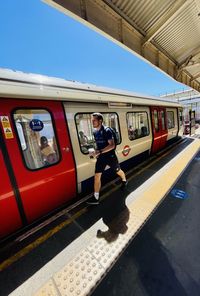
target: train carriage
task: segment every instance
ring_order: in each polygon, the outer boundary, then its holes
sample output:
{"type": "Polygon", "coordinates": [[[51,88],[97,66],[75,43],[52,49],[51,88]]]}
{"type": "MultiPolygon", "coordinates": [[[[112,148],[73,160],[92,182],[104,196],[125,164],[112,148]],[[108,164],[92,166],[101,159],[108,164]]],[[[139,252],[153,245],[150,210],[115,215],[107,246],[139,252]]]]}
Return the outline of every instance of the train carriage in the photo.
{"type": "Polygon", "coordinates": [[[118,143],[116,149],[119,160],[122,165],[127,164],[132,165],[134,158],[144,153],[148,154],[155,153],[166,146],[168,142],[173,140],[183,135],[182,115],[182,108],[179,104],[137,94],[68,81],[62,79],[54,78],[0,69],[0,165],[2,184],[0,188],[0,239],[28,225],[67,203],[78,195],[93,190],[92,186],[88,186],[94,175],[95,160],[89,158],[88,149],[95,146],[91,121],[91,113],[100,111],[104,116],[105,124],[115,129],[118,143]]]}

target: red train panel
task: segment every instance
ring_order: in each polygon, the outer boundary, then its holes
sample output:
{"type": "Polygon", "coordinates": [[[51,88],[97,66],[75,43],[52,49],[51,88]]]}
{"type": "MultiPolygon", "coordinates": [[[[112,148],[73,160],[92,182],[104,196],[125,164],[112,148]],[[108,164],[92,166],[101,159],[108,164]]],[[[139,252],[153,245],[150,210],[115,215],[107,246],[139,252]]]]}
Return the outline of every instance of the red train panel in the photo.
{"type": "MultiPolygon", "coordinates": [[[[60,102],[46,101],[37,101],[5,99],[0,101],[0,116],[7,116],[9,119],[11,127],[11,135],[4,133],[6,145],[18,186],[23,208],[26,218],[29,223],[42,216],[59,206],[65,203],[76,195],[76,176],[75,167],[70,140],[69,137],[62,105],[60,102]],[[56,138],[59,154],[58,161],[50,165],[31,167],[29,164],[31,159],[35,161],[31,155],[30,151],[32,148],[27,151],[26,143],[21,140],[22,136],[16,127],[17,124],[20,117],[20,112],[25,114],[27,122],[21,122],[21,129],[25,127],[26,134],[23,136],[25,140],[28,137],[32,136],[32,142],[28,144],[31,147],[36,146],[36,138],[39,133],[34,130],[34,125],[37,119],[33,119],[34,116],[28,113],[38,114],[42,110],[47,110],[43,115],[43,117],[51,116],[52,124],[56,138]],[[14,124],[13,114],[17,114],[18,118],[14,124]],[[19,111],[16,110],[26,110],[17,112],[19,111]],[[29,127],[32,123],[31,129],[29,127]],[[29,121],[29,126],[27,123],[29,121]]],[[[48,135],[48,126],[50,123],[49,118],[46,122],[46,126],[42,131],[46,129],[47,139],[48,135]]],[[[44,149],[47,158],[48,149],[49,150],[53,148],[49,146],[44,149]]],[[[33,151],[35,154],[35,158],[37,158],[37,153],[33,151]]],[[[41,120],[37,121],[43,124],[41,120]]]]}
{"type": "Polygon", "coordinates": [[[151,153],[154,153],[160,150],[166,146],[167,140],[168,130],[167,132],[166,117],[166,108],[158,107],[151,107],[152,128],[153,136],[152,148],[151,153]]]}

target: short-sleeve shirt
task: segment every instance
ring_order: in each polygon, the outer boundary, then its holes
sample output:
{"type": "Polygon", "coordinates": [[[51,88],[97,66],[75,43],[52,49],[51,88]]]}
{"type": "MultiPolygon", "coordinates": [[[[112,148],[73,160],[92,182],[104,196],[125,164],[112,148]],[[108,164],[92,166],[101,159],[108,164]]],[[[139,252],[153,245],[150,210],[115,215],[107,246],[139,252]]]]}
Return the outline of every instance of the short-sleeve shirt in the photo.
{"type": "Polygon", "coordinates": [[[49,146],[47,146],[41,150],[42,154],[46,157],[51,154],[55,153],[55,152],[52,148],[52,147],[48,145],[49,146]]]}
{"type": "MultiPolygon", "coordinates": [[[[97,147],[98,150],[102,150],[103,149],[109,145],[108,140],[110,140],[114,139],[113,136],[112,131],[108,128],[102,125],[101,129],[99,130],[94,130],[94,136],[97,147]]],[[[110,151],[108,151],[113,153],[114,149],[110,151]]]]}

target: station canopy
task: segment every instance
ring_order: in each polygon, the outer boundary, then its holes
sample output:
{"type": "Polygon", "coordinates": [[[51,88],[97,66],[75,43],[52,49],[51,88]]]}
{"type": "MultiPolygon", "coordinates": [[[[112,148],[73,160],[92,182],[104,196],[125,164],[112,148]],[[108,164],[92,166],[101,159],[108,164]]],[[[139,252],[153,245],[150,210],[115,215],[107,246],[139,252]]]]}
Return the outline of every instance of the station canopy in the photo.
{"type": "Polygon", "coordinates": [[[155,66],[169,75],[179,82],[184,83],[200,92],[200,0],[42,0],[45,2],[78,20],[134,53],[145,59],[155,66]]]}

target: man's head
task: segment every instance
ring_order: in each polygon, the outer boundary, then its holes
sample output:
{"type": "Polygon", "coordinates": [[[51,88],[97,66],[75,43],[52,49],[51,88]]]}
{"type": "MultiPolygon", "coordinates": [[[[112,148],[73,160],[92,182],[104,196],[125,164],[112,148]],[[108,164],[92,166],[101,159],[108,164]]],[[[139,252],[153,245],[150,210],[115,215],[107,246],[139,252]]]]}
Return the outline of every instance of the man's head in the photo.
{"type": "Polygon", "coordinates": [[[100,113],[93,113],[92,116],[92,123],[94,128],[100,128],[102,126],[103,120],[103,115],[100,113]]]}

